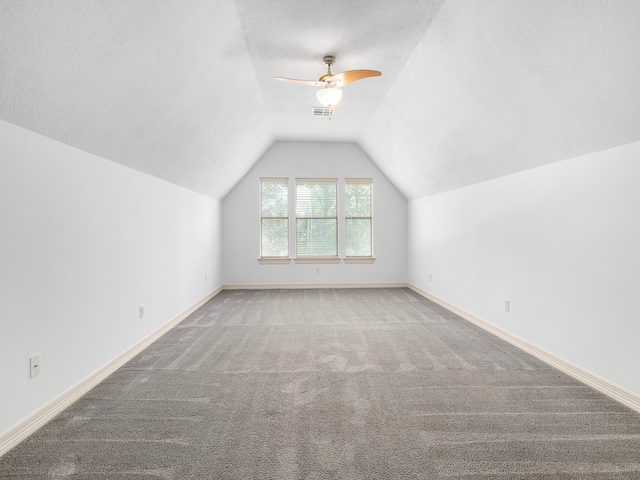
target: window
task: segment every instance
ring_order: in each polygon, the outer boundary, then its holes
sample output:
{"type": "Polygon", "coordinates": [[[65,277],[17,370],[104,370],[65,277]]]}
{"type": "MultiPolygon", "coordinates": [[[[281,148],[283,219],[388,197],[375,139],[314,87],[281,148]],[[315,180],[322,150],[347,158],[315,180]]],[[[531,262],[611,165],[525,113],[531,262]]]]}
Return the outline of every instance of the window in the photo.
{"type": "Polygon", "coordinates": [[[289,215],[288,192],[288,179],[261,179],[261,258],[289,258],[289,215]]]}
{"type": "Polygon", "coordinates": [[[373,257],[372,238],[372,179],[345,179],[345,257],[373,257]]]}
{"type": "Polygon", "coordinates": [[[307,257],[332,257],[338,260],[337,179],[296,179],[296,258],[307,257]]]}
{"type": "Polygon", "coordinates": [[[373,201],[373,180],[369,178],[344,178],[344,191],[340,184],[340,193],[344,201],[344,209],[338,209],[338,179],[295,179],[295,191],[291,194],[296,204],[291,209],[292,217],[295,209],[295,218],[290,218],[289,191],[289,178],[260,178],[261,221],[260,234],[260,254],[259,263],[264,264],[279,264],[290,263],[290,239],[295,245],[295,263],[346,263],[357,264],[374,263],[373,250],[373,223],[372,219],[373,201]]]}

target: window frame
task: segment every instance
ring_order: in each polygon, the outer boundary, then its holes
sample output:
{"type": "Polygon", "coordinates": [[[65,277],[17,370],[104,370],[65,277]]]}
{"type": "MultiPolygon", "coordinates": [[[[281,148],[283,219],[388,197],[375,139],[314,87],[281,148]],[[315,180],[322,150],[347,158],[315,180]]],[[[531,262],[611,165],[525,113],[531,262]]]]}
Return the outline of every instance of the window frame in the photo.
{"type": "Polygon", "coordinates": [[[345,263],[372,263],[375,261],[374,250],[374,208],[373,201],[374,197],[373,192],[373,178],[344,178],[344,202],[345,206],[344,215],[344,257],[345,263]],[[347,255],[348,227],[348,220],[355,220],[353,219],[364,220],[369,220],[369,241],[370,255],[347,255]],[[347,191],[349,185],[365,185],[369,186],[369,209],[368,216],[349,216],[347,211],[349,200],[347,191]]]}
{"type": "Polygon", "coordinates": [[[339,263],[341,259],[339,255],[340,251],[339,236],[340,228],[339,199],[340,201],[339,188],[339,178],[295,178],[295,220],[294,224],[295,240],[295,254],[294,259],[295,263],[315,263],[339,263]],[[306,220],[311,220],[334,219],[335,223],[335,255],[301,255],[299,252],[299,239],[298,230],[299,220],[306,220]],[[330,184],[335,186],[335,216],[300,216],[298,208],[300,201],[300,197],[298,194],[298,187],[302,184],[330,184]]]}
{"type": "Polygon", "coordinates": [[[289,179],[281,177],[263,177],[259,179],[259,194],[260,222],[259,243],[260,251],[259,262],[262,264],[269,264],[290,263],[290,253],[291,249],[290,240],[290,201],[291,195],[289,185],[289,179]],[[264,247],[263,245],[264,221],[266,219],[284,220],[284,224],[286,229],[286,240],[287,250],[286,255],[276,256],[263,255],[264,247]],[[286,209],[286,216],[264,216],[264,208],[263,183],[279,183],[285,185],[287,191],[286,198],[287,202],[286,209]]]}
{"type": "Polygon", "coordinates": [[[259,233],[259,255],[258,260],[260,264],[290,264],[292,259],[295,263],[306,264],[341,263],[343,259],[345,264],[366,264],[375,262],[374,251],[374,217],[373,178],[296,178],[292,179],[288,177],[260,177],[259,182],[259,216],[260,220],[259,233]],[[299,183],[335,184],[335,216],[321,217],[334,219],[336,232],[336,255],[298,255],[298,220],[311,217],[298,216],[298,187],[299,183]],[[262,256],[263,250],[263,228],[265,219],[274,219],[283,220],[286,229],[287,249],[287,254],[282,256],[262,256]],[[371,255],[361,256],[347,255],[348,219],[364,219],[369,220],[370,243],[371,255]],[[286,187],[286,216],[263,216],[263,183],[283,183],[286,187]],[[349,185],[369,185],[370,209],[368,216],[347,216],[347,210],[348,198],[347,193],[349,185]],[[294,256],[290,253],[294,247],[294,256]]]}

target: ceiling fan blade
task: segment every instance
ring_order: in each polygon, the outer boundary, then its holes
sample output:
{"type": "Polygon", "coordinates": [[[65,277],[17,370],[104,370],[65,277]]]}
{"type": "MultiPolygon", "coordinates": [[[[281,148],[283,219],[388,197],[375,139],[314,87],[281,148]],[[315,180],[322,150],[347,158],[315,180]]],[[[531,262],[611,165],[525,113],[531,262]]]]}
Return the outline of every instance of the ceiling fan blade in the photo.
{"type": "Polygon", "coordinates": [[[302,80],[292,79],[280,77],[275,77],[275,79],[286,82],[305,85],[316,86],[325,86],[325,82],[316,81],[310,80],[302,80]]]}
{"type": "Polygon", "coordinates": [[[365,78],[376,76],[381,76],[381,72],[373,70],[353,70],[347,71],[331,76],[331,80],[337,83],[338,86],[343,86],[365,78]]]}

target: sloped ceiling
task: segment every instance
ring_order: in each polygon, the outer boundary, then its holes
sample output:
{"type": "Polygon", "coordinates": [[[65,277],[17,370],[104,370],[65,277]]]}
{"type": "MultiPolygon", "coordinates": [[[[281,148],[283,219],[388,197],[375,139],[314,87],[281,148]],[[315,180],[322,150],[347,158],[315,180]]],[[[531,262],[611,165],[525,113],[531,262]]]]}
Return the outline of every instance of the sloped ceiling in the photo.
{"type": "Polygon", "coordinates": [[[358,142],[408,199],[428,195],[640,139],[640,4],[637,0],[585,1],[567,0],[326,0],[320,3],[295,0],[46,0],[40,1],[0,0],[0,118],[98,155],[215,198],[223,198],[274,141],[298,140],[358,142]],[[345,87],[343,100],[331,120],[311,116],[311,107],[317,105],[314,88],[275,81],[274,76],[315,79],[324,73],[323,55],[336,55],[335,72],[363,68],[382,70],[383,74],[345,87]]]}
{"type": "Polygon", "coordinates": [[[513,0],[493,1],[460,0],[445,3],[375,113],[360,141],[361,145],[408,199],[429,195],[588,153],[640,140],[640,1],[513,0]]]}
{"type": "Polygon", "coordinates": [[[222,198],[273,142],[273,134],[234,4],[231,0],[44,0],[40,1],[0,0],[0,115],[3,119],[79,148],[215,198],[222,198]]]}
{"type": "Polygon", "coordinates": [[[247,48],[259,81],[274,137],[278,140],[323,140],[357,142],[382,100],[430,25],[443,0],[404,0],[400,1],[336,0],[317,2],[294,0],[269,1],[259,0],[235,0],[245,35],[247,48]],[[343,98],[332,120],[311,116],[311,108],[318,105],[315,92],[320,88],[274,81],[275,76],[316,80],[327,71],[321,59],[326,55],[333,55],[337,58],[333,73],[356,69],[372,69],[382,71],[382,76],[363,80],[343,88],[343,98]]]}

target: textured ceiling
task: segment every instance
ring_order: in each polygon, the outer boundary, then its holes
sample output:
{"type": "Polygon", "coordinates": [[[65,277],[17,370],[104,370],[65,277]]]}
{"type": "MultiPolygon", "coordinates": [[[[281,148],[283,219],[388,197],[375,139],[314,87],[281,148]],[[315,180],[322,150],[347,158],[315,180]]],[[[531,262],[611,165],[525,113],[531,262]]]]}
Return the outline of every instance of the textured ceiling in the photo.
{"type": "Polygon", "coordinates": [[[267,1],[261,0],[235,0],[248,48],[263,95],[272,130],[277,140],[325,140],[357,142],[368,122],[423,35],[442,2],[431,0],[374,1],[368,0],[324,0],[320,2],[293,0],[267,1]],[[335,55],[337,64],[332,69],[334,73],[357,69],[372,69],[382,71],[382,76],[362,80],[343,88],[343,98],[332,119],[320,118],[311,116],[311,107],[317,106],[316,92],[319,88],[274,81],[275,76],[316,80],[327,71],[321,59],[326,55],[335,55]]]}
{"type": "Polygon", "coordinates": [[[495,1],[466,0],[445,2],[367,127],[360,144],[408,199],[449,190],[534,167],[640,140],[640,1],[512,0],[495,1]]]}
{"type": "Polygon", "coordinates": [[[273,135],[251,60],[246,51],[244,36],[233,2],[229,0],[101,0],[24,1],[20,0],[0,0],[0,118],[111,160],[216,198],[223,197],[273,142],[273,135]]]}
{"type": "Polygon", "coordinates": [[[636,0],[367,0],[309,2],[295,0],[89,0],[0,0],[0,118],[98,155],[215,198],[222,198],[275,140],[357,141],[408,199],[428,195],[640,139],[640,2],[636,0]],[[275,81],[274,76],[315,79],[324,73],[323,55],[336,55],[335,72],[360,68],[381,70],[384,74],[345,87],[343,100],[331,120],[311,116],[310,107],[317,105],[314,88],[275,81]]]}

